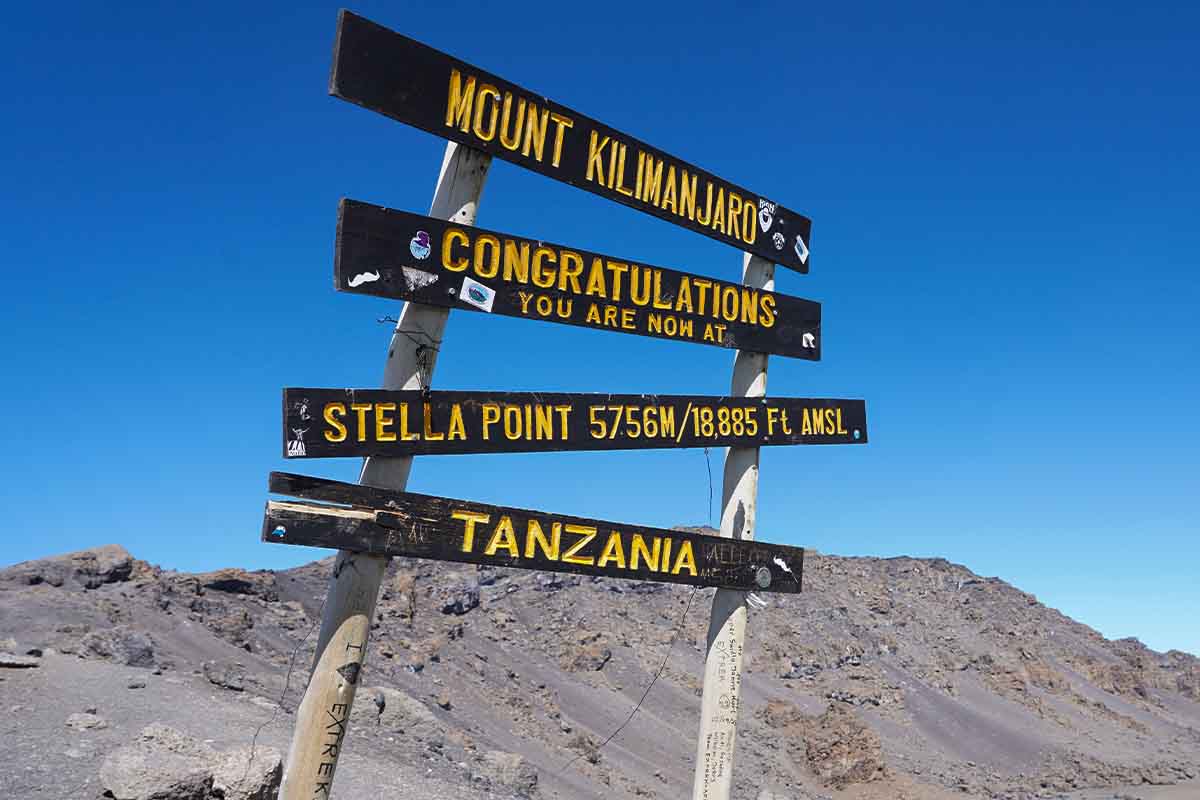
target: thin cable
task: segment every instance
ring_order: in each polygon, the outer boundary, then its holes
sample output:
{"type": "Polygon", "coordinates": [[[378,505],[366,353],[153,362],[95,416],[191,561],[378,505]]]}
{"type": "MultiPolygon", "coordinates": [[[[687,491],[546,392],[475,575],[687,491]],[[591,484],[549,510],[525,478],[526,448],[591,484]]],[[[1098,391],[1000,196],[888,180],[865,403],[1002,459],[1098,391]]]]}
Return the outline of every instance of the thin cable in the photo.
{"type": "Polygon", "coordinates": [[[323,610],[328,596],[327,592],[326,598],[322,600],[312,624],[307,632],[297,645],[290,658],[283,689],[270,717],[257,727],[252,737],[247,765],[242,777],[244,781],[253,763],[257,739],[264,728],[274,722],[288,692],[291,678],[297,656],[316,628],[323,616],[323,610]]]}
{"type": "Polygon", "coordinates": [[[713,484],[710,456],[710,448],[705,447],[704,450],[708,480],[708,519],[709,527],[715,527],[712,525],[713,519],[713,484]]]}
{"type": "MultiPolygon", "coordinates": [[[[668,648],[658,669],[637,703],[625,721],[612,732],[596,749],[597,753],[613,740],[629,723],[641,707],[652,688],[661,675],[667,663],[678,635],[683,626],[695,596],[700,587],[696,586],[689,597],[683,613],[673,632],[668,648]]],[[[585,754],[579,753],[560,768],[560,772],[564,771],[585,754]]]]}

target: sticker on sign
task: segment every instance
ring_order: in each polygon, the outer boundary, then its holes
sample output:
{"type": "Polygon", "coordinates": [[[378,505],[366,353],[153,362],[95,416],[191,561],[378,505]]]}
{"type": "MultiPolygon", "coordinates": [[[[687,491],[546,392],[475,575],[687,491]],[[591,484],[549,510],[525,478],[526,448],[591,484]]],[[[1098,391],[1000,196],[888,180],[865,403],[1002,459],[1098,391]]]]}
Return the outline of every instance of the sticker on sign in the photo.
{"type": "Polygon", "coordinates": [[[464,276],[459,298],[467,303],[490,313],[495,297],[495,291],[483,284],[469,277],[464,276]]]}

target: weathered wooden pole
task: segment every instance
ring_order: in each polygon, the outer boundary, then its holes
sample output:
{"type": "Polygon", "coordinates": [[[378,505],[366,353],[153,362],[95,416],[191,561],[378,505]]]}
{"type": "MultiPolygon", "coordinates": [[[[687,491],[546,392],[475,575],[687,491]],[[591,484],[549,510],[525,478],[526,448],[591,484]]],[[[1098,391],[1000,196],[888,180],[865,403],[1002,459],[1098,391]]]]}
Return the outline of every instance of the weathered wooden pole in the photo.
{"type": "MultiPolygon", "coordinates": [[[[299,708],[279,796],[280,800],[311,800],[329,797],[355,694],[380,587],[389,559],[339,550],[328,589],[312,673],[299,708]]],[[[421,389],[429,385],[450,310],[410,303],[404,306],[390,342],[382,386],[391,389],[421,389]]],[[[447,145],[429,216],[472,225],[492,157],[450,141],[447,145]]],[[[411,470],[412,457],[365,458],[358,482],[377,487],[404,490],[411,470]]]]}
{"type": "MultiPolygon", "coordinates": [[[[704,670],[700,725],[692,800],[727,800],[730,796],[737,718],[739,710],[743,646],[747,613],[744,592],[717,588],[712,605],[704,670]]],[[[759,447],[730,447],[727,451],[724,467],[720,535],[727,538],[753,539],[756,525],[759,447]]],[[[766,391],[768,355],[740,350],[735,354],[730,396],[763,397],[766,391]]],[[[773,290],[775,265],[766,259],[746,253],[744,257],[743,284],[748,287],[773,290]]]]}

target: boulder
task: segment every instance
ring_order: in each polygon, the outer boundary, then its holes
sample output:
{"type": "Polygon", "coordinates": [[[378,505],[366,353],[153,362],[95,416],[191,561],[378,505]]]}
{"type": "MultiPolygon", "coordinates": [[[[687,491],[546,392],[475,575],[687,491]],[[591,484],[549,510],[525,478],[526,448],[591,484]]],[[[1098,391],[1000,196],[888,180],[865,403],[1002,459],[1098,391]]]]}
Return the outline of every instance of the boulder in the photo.
{"type": "Polygon", "coordinates": [[[213,772],[212,793],[217,797],[227,800],[274,800],[280,787],[282,775],[282,756],[278,750],[270,747],[256,746],[239,748],[225,753],[217,763],[213,772]]]}
{"type": "Polygon", "coordinates": [[[104,584],[130,580],[134,566],[134,559],[121,545],[112,544],[43,559],[19,563],[0,572],[0,576],[7,581],[29,585],[44,584],[55,587],[60,587],[69,582],[77,583],[85,588],[94,589],[104,584]]]}
{"type": "Polygon", "coordinates": [[[537,793],[538,773],[529,761],[517,754],[503,751],[489,751],[483,755],[483,760],[488,767],[490,779],[493,785],[499,784],[513,793],[516,797],[527,798],[532,797],[537,793]]]}
{"type": "Polygon", "coordinates": [[[94,713],[88,712],[70,714],[65,723],[66,727],[79,731],[107,728],[107,721],[94,713]]]}
{"type": "Polygon", "coordinates": [[[474,581],[449,588],[441,597],[441,610],[443,614],[464,615],[480,605],[480,587],[478,582],[474,581]]]}
{"type": "Polygon", "coordinates": [[[218,757],[216,752],[199,741],[166,726],[156,723],[144,728],[134,742],[111,753],[104,761],[100,770],[101,783],[107,794],[116,800],[206,800],[212,787],[214,766],[218,757]]]}
{"type": "Polygon", "coordinates": [[[82,638],[80,651],[83,656],[112,661],[121,665],[139,667],[151,667],[155,666],[154,643],[147,633],[124,626],[117,626],[109,629],[91,631],[82,638]]]}
{"type": "Polygon", "coordinates": [[[440,722],[433,712],[417,699],[402,691],[386,687],[365,687],[358,692],[359,698],[352,710],[351,727],[378,727],[387,731],[420,734],[431,733],[440,728],[440,722]]]}
{"type": "Polygon", "coordinates": [[[202,665],[202,670],[205,677],[210,683],[223,688],[239,692],[245,690],[246,670],[243,664],[236,662],[227,662],[205,661],[202,665]]]}
{"type": "Polygon", "coordinates": [[[131,554],[119,545],[111,544],[72,554],[74,578],[88,589],[97,588],[103,584],[127,581],[132,575],[134,563],[131,554]]]}
{"type": "Polygon", "coordinates": [[[876,734],[853,714],[839,706],[831,704],[825,713],[815,718],[804,718],[799,726],[809,766],[825,785],[837,789],[843,789],[851,784],[875,781],[885,776],[881,744],[876,734]]]}
{"type": "Polygon", "coordinates": [[[257,571],[253,572],[236,568],[228,568],[197,575],[196,579],[202,588],[219,592],[257,596],[268,602],[273,602],[279,600],[279,595],[275,575],[270,571],[257,571]]]}
{"type": "Polygon", "coordinates": [[[0,668],[18,669],[33,668],[38,667],[40,663],[38,659],[34,657],[4,652],[0,652],[0,668]]]}
{"type": "Polygon", "coordinates": [[[601,671],[612,658],[612,650],[599,644],[594,643],[577,648],[572,654],[567,667],[572,671],[601,671]]]}

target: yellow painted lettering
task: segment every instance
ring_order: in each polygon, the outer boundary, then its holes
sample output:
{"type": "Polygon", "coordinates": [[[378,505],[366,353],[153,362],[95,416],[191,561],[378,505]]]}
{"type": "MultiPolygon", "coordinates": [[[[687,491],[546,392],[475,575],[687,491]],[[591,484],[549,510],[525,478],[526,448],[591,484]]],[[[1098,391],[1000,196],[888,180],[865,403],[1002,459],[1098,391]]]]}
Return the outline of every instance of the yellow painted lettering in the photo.
{"type": "Polygon", "coordinates": [[[527,157],[532,153],[536,161],[542,162],[544,153],[544,147],[548,126],[548,119],[549,113],[547,109],[538,109],[536,105],[531,103],[527,117],[521,154],[527,157]]]}
{"type": "Polygon", "coordinates": [[[570,524],[565,524],[564,529],[566,533],[583,537],[563,553],[561,560],[568,563],[584,565],[593,565],[594,557],[576,555],[580,550],[593,540],[597,532],[596,527],[570,524]]]}
{"type": "Polygon", "coordinates": [[[548,262],[553,266],[556,262],[556,256],[555,251],[547,247],[541,246],[535,249],[533,256],[532,277],[533,284],[540,288],[551,288],[556,283],[556,269],[552,268],[548,269],[544,266],[544,262],[548,262]]]}
{"type": "Polygon", "coordinates": [[[690,220],[696,220],[696,201],[697,177],[694,175],[689,176],[687,170],[681,170],[681,178],[679,212],[679,216],[686,216],[690,220]]]}
{"type": "Polygon", "coordinates": [[[506,515],[502,515],[483,553],[488,556],[494,556],[500,548],[506,549],[511,557],[519,557],[519,550],[511,518],[506,515]]]}
{"type": "Polygon", "coordinates": [[[452,518],[464,521],[464,529],[461,547],[461,552],[472,553],[475,528],[476,523],[487,523],[490,519],[489,515],[465,510],[454,510],[451,514],[452,518]]]}
{"type": "Polygon", "coordinates": [[[519,439],[521,431],[521,409],[519,406],[509,405],[504,407],[503,424],[504,436],[510,441],[519,439]]]}
{"type": "Polygon", "coordinates": [[[535,432],[534,437],[538,440],[549,440],[553,439],[553,407],[545,405],[539,405],[536,407],[535,432]]]}
{"type": "Polygon", "coordinates": [[[484,84],[479,87],[473,118],[472,130],[476,137],[483,141],[490,141],[495,137],[499,112],[499,100],[501,96],[497,88],[489,84],[484,84]],[[483,125],[485,110],[490,104],[490,115],[487,121],[487,127],[483,125]],[[491,97],[491,104],[485,101],[491,97]]]}
{"type": "Polygon", "coordinates": [[[522,97],[517,100],[517,112],[514,123],[512,116],[513,94],[505,93],[501,113],[499,136],[500,144],[510,151],[515,151],[520,147],[523,133],[524,120],[527,102],[522,97]],[[509,132],[511,124],[511,137],[509,132]]]}
{"type": "Polygon", "coordinates": [[[640,561],[644,561],[647,567],[653,571],[658,570],[661,553],[661,537],[652,537],[653,545],[649,548],[643,536],[635,533],[632,537],[630,559],[630,570],[637,569],[640,561]]]}
{"type": "Polygon", "coordinates": [[[609,561],[614,561],[618,567],[622,569],[626,568],[626,563],[623,545],[620,535],[617,531],[612,531],[608,539],[605,544],[600,556],[596,563],[598,567],[605,567],[609,561]]]}
{"type": "Polygon", "coordinates": [[[474,100],[476,80],[474,76],[468,77],[464,85],[459,69],[452,69],[450,77],[445,121],[445,125],[449,127],[458,127],[464,133],[469,132],[473,100],[474,100]]]}
{"type": "Polygon", "coordinates": [[[694,313],[691,292],[691,282],[690,278],[686,276],[681,277],[679,289],[675,301],[675,311],[685,310],[689,314],[694,313]]]}
{"type": "Polygon", "coordinates": [[[776,318],[775,310],[776,306],[776,302],[773,295],[764,294],[760,297],[761,317],[761,325],[765,328],[770,328],[774,326],[776,318]]]}
{"type": "Polygon", "coordinates": [[[669,210],[673,213],[677,213],[676,195],[677,196],[675,183],[676,179],[676,174],[674,165],[669,165],[665,181],[665,187],[660,208],[664,210],[669,210]]]}
{"type": "Polygon", "coordinates": [[[610,297],[614,302],[620,302],[621,296],[622,277],[629,269],[629,265],[623,262],[613,261],[607,261],[607,268],[612,275],[612,289],[610,297]]]}
{"type": "Polygon", "coordinates": [[[615,187],[616,191],[627,196],[633,196],[633,190],[624,186],[625,167],[627,148],[626,144],[620,144],[619,149],[618,163],[615,171],[616,177],[616,183],[615,187]]]}
{"type": "Polygon", "coordinates": [[[344,403],[326,403],[323,414],[324,421],[332,428],[323,432],[325,439],[330,442],[340,442],[345,441],[347,434],[346,426],[336,417],[345,417],[346,409],[344,403]]]}
{"type": "Polygon", "coordinates": [[[650,303],[652,287],[650,279],[650,268],[642,268],[635,265],[630,265],[630,297],[635,305],[645,306],[650,303]]]}
{"type": "Polygon", "coordinates": [[[568,283],[571,287],[569,290],[577,294],[582,293],[579,277],[584,269],[583,261],[580,255],[570,250],[564,250],[559,255],[560,262],[558,278],[558,287],[560,291],[568,291],[568,283]]]}
{"type": "Polygon", "coordinates": [[[349,408],[357,414],[357,441],[362,442],[366,441],[366,425],[365,418],[366,414],[373,406],[368,403],[352,403],[349,408]]]}
{"type": "Polygon", "coordinates": [[[375,405],[375,441],[379,442],[390,441],[396,441],[397,437],[395,431],[388,431],[386,428],[395,422],[394,418],[389,416],[389,412],[394,412],[396,409],[396,403],[379,403],[375,405]]]}
{"type": "Polygon", "coordinates": [[[723,187],[718,187],[717,194],[713,202],[713,216],[709,226],[714,230],[719,230],[724,233],[726,224],[725,215],[724,192],[723,187]]]}
{"type": "Polygon", "coordinates": [[[556,124],[554,147],[552,159],[552,166],[559,167],[561,159],[563,144],[565,130],[573,127],[573,120],[551,112],[550,117],[556,124]]]}
{"type": "Polygon", "coordinates": [[[680,546],[674,565],[671,570],[671,574],[678,575],[685,569],[693,576],[698,576],[691,540],[684,540],[680,546]]]}
{"type": "Polygon", "coordinates": [[[432,407],[430,402],[423,403],[423,431],[425,440],[430,441],[442,441],[446,435],[442,432],[432,431],[432,407]]]}
{"type": "Polygon", "coordinates": [[[532,518],[528,520],[525,544],[524,557],[531,559],[535,557],[536,550],[540,550],[544,557],[553,561],[559,560],[560,545],[562,528],[561,523],[553,522],[551,528],[551,536],[548,541],[540,524],[532,518]]]}
{"type": "Polygon", "coordinates": [[[603,173],[601,160],[605,147],[610,143],[610,137],[606,136],[601,140],[596,131],[591,131],[589,141],[588,159],[585,180],[594,181],[604,184],[605,178],[603,173]]]}
{"type": "Polygon", "coordinates": [[[447,438],[449,440],[466,440],[464,421],[460,403],[454,403],[451,407],[451,413],[447,438]]]}
{"type": "Polygon", "coordinates": [[[711,220],[712,206],[713,205],[712,186],[711,182],[706,182],[706,207],[702,216],[698,209],[696,216],[696,222],[703,226],[708,226],[711,220]]]}
{"type": "Polygon", "coordinates": [[[420,433],[409,431],[409,404],[405,403],[400,406],[400,441],[413,441],[420,439],[420,433]]]}
{"type": "Polygon", "coordinates": [[[519,242],[507,239],[504,243],[504,253],[502,277],[504,281],[515,281],[524,284],[529,282],[530,246],[528,242],[519,242]]]}
{"type": "Polygon", "coordinates": [[[661,198],[663,170],[664,162],[647,153],[645,157],[644,175],[641,186],[640,199],[654,206],[658,206],[661,198]]]}
{"type": "Polygon", "coordinates": [[[485,440],[490,440],[490,427],[500,421],[501,412],[499,404],[493,403],[485,403],[482,407],[482,415],[483,419],[482,430],[482,438],[485,440]]]}
{"type": "Polygon", "coordinates": [[[467,247],[470,242],[468,235],[462,230],[448,227],[443,234],[442,251],[442,264],[445,269],[454,272],[465,271],[469,266],[468,258],[464,255],[456,257],[452,255],[452,247],[457,244],[467,247]]]}
{"type": "Polygon", "coordinates": [[[654,308],[658,309],[669,310],[673,307],[671,302],[662,297],[662,274],[660,270],[655,269],[653,272],[653,297],[652,304],[654,308]]]}
{"type": "Polygon", "coordinates": [[[745,324],[757,325],[758,319],[759,305],[757,291],[753,289],[741,288],[740,312],[741,311],[740,321],[745,324]]]}
{"type": "Polygon", "coordinates": [[[494,278],[499,273],[501,257],[501,246],[498,238],[490,234],[480,234],[477,238],[474,245],[474,270],[479,277],[486,278],[494,278]]]}
{"type": "Polygon", "coordinates": [[[586,294],[590,296],[597,296],[607,299],[607,292],[606,279],[603,262],[600,257],[593,258],[587,281],[586,294]]]}

